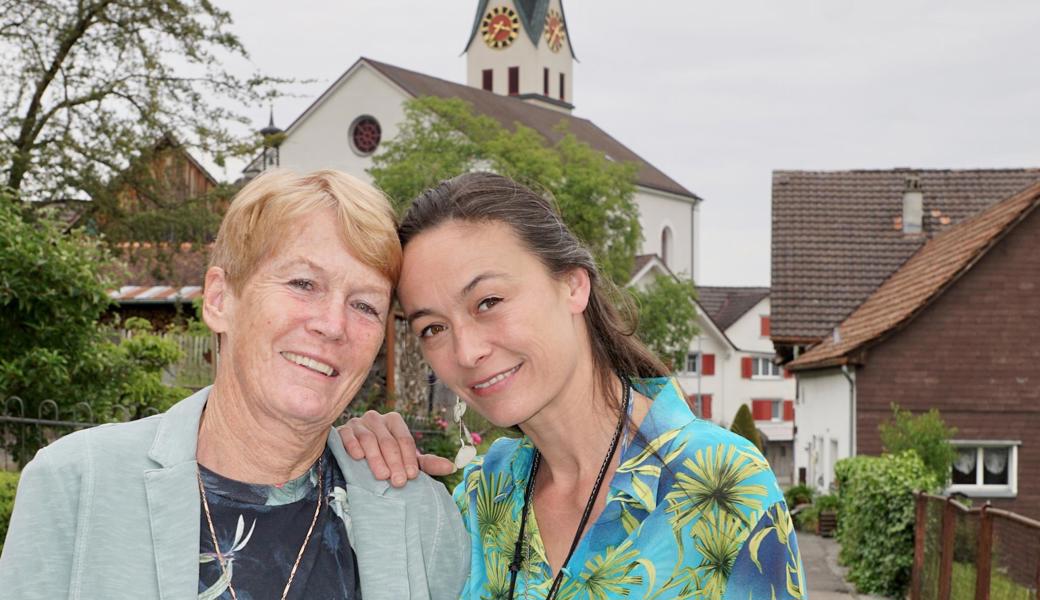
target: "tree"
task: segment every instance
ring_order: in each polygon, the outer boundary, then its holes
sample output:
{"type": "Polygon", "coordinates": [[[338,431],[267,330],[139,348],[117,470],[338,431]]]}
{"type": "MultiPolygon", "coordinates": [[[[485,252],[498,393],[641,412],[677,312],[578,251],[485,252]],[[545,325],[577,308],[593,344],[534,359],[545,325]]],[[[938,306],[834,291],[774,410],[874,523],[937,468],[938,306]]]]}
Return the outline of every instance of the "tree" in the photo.
{"type": "Polygon", "coordinates": [[[753,416],[750,409],[747,404],[742,404],[736,414],[730,429],[733,432],[752,442],[760,451],[765,450],[760,436],[755,424],[753,416]]]}
{"type": "Polygon", "coordinates": [[[658,275],[644,290],[632,290],[638,309],[639,320],[637,332],[640,339],[667,364],[673,367],[684,365],[690,344],[699,331],[696,322],[695,290],[692,281],[684,277],[675,277],[668,275],[658,275]]]}
{"type": "Polygon", "coordinates": [[[920,456],[928,470],[935,475],[936,481],[944,484],[948,482],[951,476],[951,469],[957,455],[957,451],[950,442],[957,430],[952,427],[947,427],[938,410],[933,408],[926,413],[915,415],[893,403],[891,407],[892,411],[892,421],[879,424],[879,431],[884,453],[897,454],[905,450],[913,450],[920,456]]]}
{"type": "MultiPolygon", "coordinates": [[[[111,260],[97,241],[77,231],[65,236],[56,224],[42,217],[27,224],[16,205],[0,195],[0,317],[0,402],[17,395],[23,402],[25,416],[37,417],[45,400],[52,400],[63,419],[71,416],[80,402],[89,406],[95,420],[103,421],[127,416],[113,413],[117,405],[124,407],[131,417],[141,416],[151,408],[163,410],[188,392],[161,384],[162,369],[180,358],[178,346],[142,330],[139,323],[128,322],[129,327],[139,329],[131,339],[117,344],[118,335],[97,322],[110,303],[106,290],[109,285],[100,268],[111,260]]],[[[0,440],[22,465],[45,443],[40,429],[25,429],[29,434],[0,440]]],[[[53,410],[42,417],[54,418],[53,410]]]]}
{"type": "Polygon", "coordinates": [[[369,171],[378,186],[388,194],[402,213],[419,193],[443,180],[476,169],[490,170],[512,178],[532,188],[552,195],[566,223],[594,254],[604,274],[620,285],[627,283],[642,234],[634,200],[636,165],[614,162],[564,130],[560,140],[551,144],[535,130],[517,124],[511,132],[489,117],[476,114],[470,105],[458,99],[423,97],[405,103],[405,118],[398,133],[373,160],[373,166],[369,171]]]}
{"type": "Polygon", "coordinates": [[[255,105],[281,81],[257,75],[245,79],[232,74],[225,65],[248,57],[238,38],[229,31],[231,16],[208,0],[35,0],[0,0],[0,129],[4,140],[0,147],[0,162],[6,186],[23,199],[53,200],[99,194],[113,175],[127,168],[131,156],[168,134],[177,134],[185,144],[200,148],[221,162],[226,155],[247,152],[253,145],[230,131],[229,126],[247,121],[228,106],[255,105]]]}

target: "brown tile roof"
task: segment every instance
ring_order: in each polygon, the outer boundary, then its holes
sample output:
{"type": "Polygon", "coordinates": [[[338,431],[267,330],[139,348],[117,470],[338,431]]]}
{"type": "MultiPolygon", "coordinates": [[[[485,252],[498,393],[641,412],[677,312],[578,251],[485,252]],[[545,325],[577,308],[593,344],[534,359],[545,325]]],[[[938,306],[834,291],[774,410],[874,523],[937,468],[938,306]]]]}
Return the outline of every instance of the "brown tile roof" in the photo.
{"type": "Polygon", "coordinates": [[[721,329],[727,329],[749,310],[770,294],[770,287],[723,287],[697,286],[697,293],[700,304],[721,329]]]}
{"type": "Polygon", "coordinates": [[[793,370],[818,368],[847,363],[854,359],[853,355],[870,344],[881,340],[890,332],[906,324],[953,284],[1012,229],[1040,205],[1040,182],[958,224],[929,241],[886,281],[838,327],[838,336],[832,335],[788,365],[793,370]]]}
{"type": "Polygon", "coordinates": [[[651,261],[658,256],[655,254],[645,254],[643,255],[638,255],[634,258],[633,265],[631,270],[630,277],[634,277],[636,275],[651,261]]]}
{"type": "Polygon", "coordinates": [[[819,341],[858,306],[923,244],[925,240],[1040,179],[1040,169],[964,170],[894,170],[817,172],[801,171],[775,171],[772,178],[772,270],[771,293],[772,337],[775,342],[819,341]],[[902,214],[902,199],[906,176],[918,176],[924,200],[924,235],[904,235],[897,224],[902,214]]]}
{"type": "Polygon", "coordinates": [[[564,136],[557,128],[561,121],[566,123],[568,131],[593,148],[602,152],[615,161],[632,162],[638,164],[637,183],[642,186],[692,198],[700,198],[649,163],[588,120],[532,104],[519,99],[496,94],[480,89],[430,76],[366,58],[359,59],[369,64],[413,96],[434,96],[446,98],[459,98],[471,104],[477,112],[494,118],[504,126],[512,128],[517,122],[534,129],[553,144],[564,136]]]}

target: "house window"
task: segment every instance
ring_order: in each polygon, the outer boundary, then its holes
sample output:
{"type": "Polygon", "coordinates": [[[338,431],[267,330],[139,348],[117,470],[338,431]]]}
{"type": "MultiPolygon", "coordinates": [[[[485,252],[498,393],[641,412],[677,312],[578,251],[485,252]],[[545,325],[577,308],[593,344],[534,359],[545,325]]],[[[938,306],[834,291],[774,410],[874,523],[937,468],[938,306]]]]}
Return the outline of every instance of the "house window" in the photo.
{"type": "Polygon", "coordinates": [[[685,373],[693,375],[697,374],[699,370],[700,360],[700,354],[695,352],[687,353],[685,368],[685,373]]]}
{"type": "Polygon", "coordinates": [[[548,68],[543,68],[543,95],[548,97],[550,93],[550,72],[548,68]]]}
{"type": "Polygon", "coordinates": [[[560,91],[559,96],[561,101],[565,101],[565,77],[564,73],[560,73],[559,78],[559,85],[560,91]]]}
{"type": "Polygon", "coordinates": [[[509,95],[515,95],[519,94],[519,67],[509,67],[508,74],[508,91],[509,95]]]}
{"type": "Polygon", "coordinates": [[[493,69],[486,69],[482,71],[482,89],[489,91],[493,91],[493,69]]]}
{"type": "Polygon", "coordinates": [[[752,357],[751,370],[751,374],[753,379],[777,379],[782,377],[782,371],[780,366],[774,363],[771,357],[752,357]]]}
{"type": "Polygon", "coordinates": [[[350,141],[352,149],[358,154],[364,156],[372,154],[377,148],[381,140],[381,127],[378,121],[373,117],[369,115],[362,115],[355,119],[350,127],[350,141]]]}
{"type": "Polygon", "coordinates": [[[688,404],[693,413],[698,417],[702,419],[711,419],[712,415],[712,394],[692,394],[687,397],[688,404]]]}
{"type": "Polygon", "coordinates": [[[777,399],[754,399],[752,402],[752,412],[753,418],[757,421],[778,421],[783,420],[783,400],[777,399]]]}
{"type": "Polygon", "coordinates": [[[1019,442],[998,442],[952,441],[957,451],[956,457],[952,466],[950,492],[960,492],[970,496],[997,497],[1014,497],[1017,493],[1017,451],[1019,442]]]}

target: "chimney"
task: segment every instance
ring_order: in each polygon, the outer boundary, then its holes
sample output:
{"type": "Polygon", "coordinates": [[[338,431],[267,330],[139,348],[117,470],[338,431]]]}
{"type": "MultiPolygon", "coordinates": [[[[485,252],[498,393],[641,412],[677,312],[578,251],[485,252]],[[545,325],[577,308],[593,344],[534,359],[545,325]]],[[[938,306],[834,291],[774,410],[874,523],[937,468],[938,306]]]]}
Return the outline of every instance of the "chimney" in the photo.
{"type": "Polygon", "coordinates": [[[923,210],[923,195],[921,188],[919,177],[916,175],[908,175],[905,179],[905,184],[903,198],[903,216],[902,220],[904,233],[913,234],[922,232],[923,210]]]}

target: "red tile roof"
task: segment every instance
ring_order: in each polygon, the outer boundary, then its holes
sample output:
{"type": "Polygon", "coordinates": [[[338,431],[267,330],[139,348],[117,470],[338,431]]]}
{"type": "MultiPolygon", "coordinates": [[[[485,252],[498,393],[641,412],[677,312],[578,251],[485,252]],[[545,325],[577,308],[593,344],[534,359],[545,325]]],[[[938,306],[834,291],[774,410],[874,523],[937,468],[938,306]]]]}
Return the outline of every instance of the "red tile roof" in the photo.
{"type": "Polygon", "coordinates": [[[775,171],[772,180],[772,273],[771,292],[772,338],[776,343],[816,342],[824,337],[870,295],[929,238],[1039,180],[1040,169],[962,170],[892,170],[816,172],[802,171],[775,171]],[[904,234],[899,227],[905,179],[916,174],[922,186],[924,212],[923,235],[904,234]]]}
{"type": "Polygon", "coordinates": [[[790,370],[806,370],[855,362],[857,352],[883,339],[891,332],[907,324],[967,271],[1011,230],[1040,205],[1040,182],[958,224],[929,241],[886,281],[837,328],[838,335],[832,335],[788,365],[790,370]]]}

